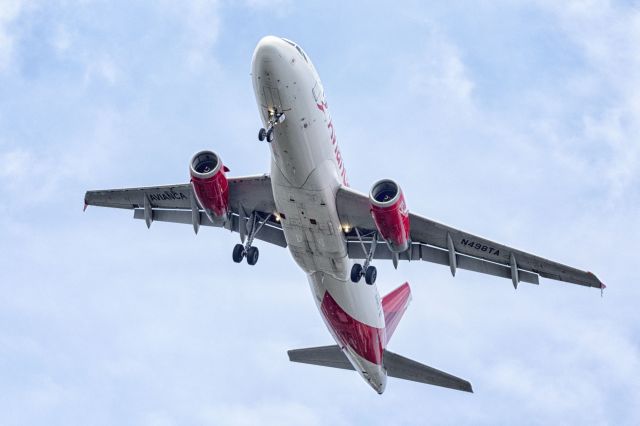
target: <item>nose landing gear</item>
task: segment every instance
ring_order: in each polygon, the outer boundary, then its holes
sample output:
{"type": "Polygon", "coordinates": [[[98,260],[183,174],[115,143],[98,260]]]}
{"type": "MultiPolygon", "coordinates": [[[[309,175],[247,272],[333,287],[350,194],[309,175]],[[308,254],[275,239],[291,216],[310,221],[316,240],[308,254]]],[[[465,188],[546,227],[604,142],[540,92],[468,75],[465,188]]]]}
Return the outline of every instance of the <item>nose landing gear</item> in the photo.
{"type": "Polygon", "coordinates": [[[276,111],[269,111],[269,118],[267,128],[260,128],[258,135],[258,139],[261,141],[267,140],[270,144],[274,138],[274,134],[273,134],[275,126],[284,122],[286,117],[284,112],[280,112],[276,111]]]}

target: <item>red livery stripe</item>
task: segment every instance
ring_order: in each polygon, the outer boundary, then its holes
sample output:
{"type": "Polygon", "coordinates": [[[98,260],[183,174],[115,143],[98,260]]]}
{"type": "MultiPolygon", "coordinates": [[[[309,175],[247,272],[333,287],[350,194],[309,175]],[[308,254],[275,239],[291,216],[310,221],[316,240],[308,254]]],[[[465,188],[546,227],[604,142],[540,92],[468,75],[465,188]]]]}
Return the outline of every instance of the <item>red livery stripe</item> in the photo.
{"type": "Polygon", "coordinates": [[[386,334],[386,340],[385,345],[389,341],[395,330],[407,307],[411,297],[411,291],[408,283],[405,283],[382,298],[382,305],[385,318],[386,334]]]}
{"type": "Polygon", "coordinates": [[[385,329],[373,327],[356,320],[344,311],[327,291],[324,296],[321,306],[321,311],[328,322],[331,328],[342,344],[351,348],[360,356],[370,362],[381,365],[385,339],[385,329]]]}

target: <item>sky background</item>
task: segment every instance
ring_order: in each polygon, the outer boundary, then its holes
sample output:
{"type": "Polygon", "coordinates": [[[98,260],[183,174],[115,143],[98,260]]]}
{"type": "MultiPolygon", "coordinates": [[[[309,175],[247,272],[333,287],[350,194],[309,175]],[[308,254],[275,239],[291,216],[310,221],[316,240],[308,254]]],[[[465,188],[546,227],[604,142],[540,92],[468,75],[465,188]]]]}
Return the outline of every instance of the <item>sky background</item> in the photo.
{"type": "Polygon", "coordinates": [[[640,288],[637,269],[640,240],[640,11],[638,3],[597,0],[345,2],[241,1],[72,1],[0,0],[0,424],[5,425],[168,425],[549,424],[640,425],[640,288]],[[380,397],[356,373],[290,363],[285,350],[333,343],[316,309],[305,277],[284,249],[260,244],[261,257],[256,267],[231,262],[231,251],[239,236],[215,229],[204,229],[195,237],[190,226],[156,223],[149,230],[128,211],[82,207],[84,190],[187,182],[190,155],[203,148],[217,151],[235,175],[262,173],[269,170],[269,148],[255,138],[260,125],[249,74],[251,55],[258,40],[269,33],[296,40],[311,57],[323,81],[351,185],[365,193],[378,178],[389,177],[401,182],[410,210],[503,243],[594,272],[609,286],[601,299],[599,291],[542,279],[539,287],[523,283],[516,292],[509,281],[460,271],[454,280],[445,266],[416,262],[399,266],[378,262],[378,287],[382,294],[409,280],[414,297],[389,346],[390,350],[472,381],[474,395],[393,379],[380,397]]]}

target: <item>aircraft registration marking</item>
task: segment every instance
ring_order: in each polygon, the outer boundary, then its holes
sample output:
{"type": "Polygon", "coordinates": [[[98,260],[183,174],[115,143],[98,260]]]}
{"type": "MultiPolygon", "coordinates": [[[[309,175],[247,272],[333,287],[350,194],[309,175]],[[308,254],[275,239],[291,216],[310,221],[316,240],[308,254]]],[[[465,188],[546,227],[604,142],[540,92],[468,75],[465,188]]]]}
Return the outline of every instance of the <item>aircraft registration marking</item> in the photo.
{"type": "Polygon", "coordinates": [[[462,245],[468,246],[478,250],[499,256],[500,251],[499,250],[485,244],[466,239],[462,239],[461,242],[462,245]]]}

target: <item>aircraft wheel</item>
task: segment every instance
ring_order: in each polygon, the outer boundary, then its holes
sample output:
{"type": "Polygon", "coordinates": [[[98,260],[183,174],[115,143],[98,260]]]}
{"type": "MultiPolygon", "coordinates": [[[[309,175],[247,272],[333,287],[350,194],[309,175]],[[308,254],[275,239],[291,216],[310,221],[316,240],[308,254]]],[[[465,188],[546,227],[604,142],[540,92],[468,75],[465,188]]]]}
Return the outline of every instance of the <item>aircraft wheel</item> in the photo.
{"type": "Polygon", "coordinates": [[[375,267],[374,266],[370,266],[366,269],[365,274],[365,281],[368,285],[372,285],[375,283],[377,275],[377,271],[375,267]]]}
{"type": "Polygon", "coordinates": [[[259,255],[259,251],[257,247],[250,247],[248,250],[246,255],[247,259],[247,263],[250,265],[254,265],[257,263],[259,255]]]}
{"type": "Polygon", "coordinates": [[[266,131],[266,138],[267,142],[271,143],[272,142],[274,138],[273,131],[273,127],[270,128],[270,129],[266,131]]]}
{"type": "Polygon", "coordinates": [[[262,128],[259,131],[258,137],[259,141],[264,141],[266,137],[267,133],[266,129],[262,128]]]}
{"type": "Polygon", "coordinates": [[[362,276],[362,267],[359,263],[355,263],[352,267],[350,276],[352,282],[357,283],[359,282],[362,276]]]}
{"type": "Polygon", "coordinates": [[[239,264],[242,260],[244,256],[244,246],[241,244],[236,244],[234,247],[232,257],[234,262],[239,264]]]}

